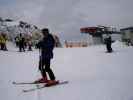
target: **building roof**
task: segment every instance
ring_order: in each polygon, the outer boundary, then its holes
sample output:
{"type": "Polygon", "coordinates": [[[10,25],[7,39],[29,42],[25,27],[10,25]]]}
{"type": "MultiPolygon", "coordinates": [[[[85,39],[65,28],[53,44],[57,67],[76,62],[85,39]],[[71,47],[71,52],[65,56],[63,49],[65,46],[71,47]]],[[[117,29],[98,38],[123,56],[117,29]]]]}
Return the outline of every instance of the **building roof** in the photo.
{"type": "Polygon", "coordinates": [[[126,27],[128,28],[124,28],[120,29],[120,31],[131,30],[133,30],[133,27],[126,27]]]}
{"type": "Polygon", "coordinates": [[[103,34],[120,34],[120,32],[111,30],[110,31],[108,27],[82,27],[84,28],[80,28],[80,32],[83,33],[89,34],[95,36],[101,36],[103,34]]]}
{"type": "Polygon", "coordinates": [[[96,30],[100,28],[98,27],[83,27],[85,28],[80,28],[81,33],[96,33],[98,31],[96,30]]]}

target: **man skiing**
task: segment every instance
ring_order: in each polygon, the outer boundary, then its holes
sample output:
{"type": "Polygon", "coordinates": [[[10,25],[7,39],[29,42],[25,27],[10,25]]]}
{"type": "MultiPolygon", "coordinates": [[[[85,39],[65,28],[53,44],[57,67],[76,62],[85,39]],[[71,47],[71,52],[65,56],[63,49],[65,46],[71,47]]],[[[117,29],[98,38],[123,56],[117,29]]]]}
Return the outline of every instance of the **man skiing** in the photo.
{"type": "Polygon", "coordinates": [[[49,33],[49,29],[45,28],[43,30],[42,28],[42,33],[44,37],[43,38],[43,39],[36,44],[36,47],[40,49],[40,54],[41,52],[39,64],[39,69],[41,72],[41,74],[43,78],[40,79],[34,82],[46,83],[50,83],[52,84],[58,82],[56,81],[55,80],[55,76],[51,68],[50,67],[50,62],[53,57],[53,51],[55,43],[55,41],[52,35],[50,34],[49,33]],[[47,75],[46,72],[47,72],[50,78],[50,80],[47,79],[47,75]]]}

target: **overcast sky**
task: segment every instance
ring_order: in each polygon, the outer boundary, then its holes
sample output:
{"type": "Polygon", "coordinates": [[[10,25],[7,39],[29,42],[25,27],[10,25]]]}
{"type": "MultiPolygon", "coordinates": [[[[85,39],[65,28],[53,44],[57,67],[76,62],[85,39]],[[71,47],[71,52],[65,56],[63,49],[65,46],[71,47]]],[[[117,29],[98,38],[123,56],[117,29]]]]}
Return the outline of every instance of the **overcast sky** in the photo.
{"type": "Polygon", "coordinates": [[[50,32],[58,33],[61,38],[64,39],[68,39],[79,38],[80,32],[80,28],[86,26],[91,26],[102,25],[111,26],[115,27],[119,29],[124,27],[133,26],[133,0],[0,0],[0,17],[9,18],[11,18],[15,20],[22,20],[38,26],[42,28],[43,27],[47,27],[52,31],[50,32]]]}

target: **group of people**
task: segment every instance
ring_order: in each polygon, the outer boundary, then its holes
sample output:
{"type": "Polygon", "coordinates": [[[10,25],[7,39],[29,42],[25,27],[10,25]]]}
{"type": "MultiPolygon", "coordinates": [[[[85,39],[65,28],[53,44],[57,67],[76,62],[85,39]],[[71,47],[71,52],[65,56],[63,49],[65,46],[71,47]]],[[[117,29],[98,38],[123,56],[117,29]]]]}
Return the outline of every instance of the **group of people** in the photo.
{"type": "Polygon", "coordinates": [[[19,47],[19,52],[25,52],[26,48],[28,48],[28,51],[32,51],[32,39],[29,37],[27,37],[20,33],[19,35],[15,37],[16,47],[19,47]]]}
{"type": "MultiPolygon", "coordinates": [[[[35,81],[35,83],[41,82],[43,83],[54,84],[59,82],[57,80],[56,82],[55,76],[51,68],[50,67],[51,60],[53,57],[53,50],[55,46],[55,41],[53,36],[49,33],[49,29],[45,28],[43,30],[42,28],[43,39],[39,41],[36,45],[36,48],[38,48],[40,52],[40,56],[39,65],[38,69],[39,69],[42,76],[41,78],[35,81]],[[48,74],[50,79],[48,79],[47,74],[48,74]]],[[[27,50],[32,51],[32,38],[24,36],[23,34],[19,34],[19,35],[15,37],[16,46],[19,47],[19,51],[22,52],[24,52],[27,46],[28,48],[29,49],[27,50]]],[[[7,38],[6,34],[2,33],[0,35],[0,49],[3,50],[7,50],[6,44],[7,38]]]]}
{"type": "MultiPolygon", "coordinates": [[[[42,41],[41,39],[36,45],[36,48],[38,48],[40,52],[39,64],[38,68],[40,71],[42,77],[34,82],[36,83],[40,82],[42,83],[46,83],[53,84],[57,83],[56,78],[51,68],[50,69],[50,64],[51,60],[53,57],[53,50],[55,46],[55,41],[53,36],[49,33],[49,29],[47,28],[45,28],[41,31],[43,35],[42,41]],[[51,79],[48,79],[47,75],[49,75],[49,78],[51,79]]],[[[15,38],[16,44],[17,47],[18,45],[19,49],[20,52],[25,51],[25,49],[26,45],[27,45],[25,41],[26,41],[25,37],[21,34],[18,34],[20,35],[15,38]]],[[[112,52],[112,48],[111,47],[112,41],[111,36],[109,36],[105,39],[105,43],[107,48],[107,52],[110,52],[108,53],[112,52]]],[[[5,36],[1,35],[0,36],[0,43],[1,49],[7,50],[6,45],[5,46],[6,41],[5,36]]],[[[32,47],[32,43],[31,42],[27,42],[30,44],[28,44],[29,46],[29,50],[32,50],[31,45],[32,47]]]]}
{"type": "Polygon", "coordinates": [[[0,35],[0,50],[7,51],[7,48],[6,43],[7,39],[8,39],[6,34],[2,33],[0,35]]]}
{"type": "MultiPolygon", "coordinates": [[[[36,80],[35,83],[45,83],[54,84],[58,82],[55,80],[55,76],[51,68],[50,67],[50,62],[53,57],[53,50],[55,46],[55,40],[53,36],[53,34],[52,36],[49,32],[49,29],[48,28],[44,28],[44,30],[43,28],[41,32],[43,35],[42,41],[41,39],[38,43],[37,42],[35,46],[38,50],[39,48],[40,53],[40,57],[38,69],[39,69],[42,77],[36,80]],[[47,74],[48,74],[50,79],[48,79],[47,74]]],[[[28,46],[28,50],[30,50],[31,52],[32,48],[32,39],[29,37],[22,35],[24,34],[19,34],[19,35],[15,37],[16,46],[19,47],[19,51],[22,52],[24,52],[27,46],[28,46]]]]}

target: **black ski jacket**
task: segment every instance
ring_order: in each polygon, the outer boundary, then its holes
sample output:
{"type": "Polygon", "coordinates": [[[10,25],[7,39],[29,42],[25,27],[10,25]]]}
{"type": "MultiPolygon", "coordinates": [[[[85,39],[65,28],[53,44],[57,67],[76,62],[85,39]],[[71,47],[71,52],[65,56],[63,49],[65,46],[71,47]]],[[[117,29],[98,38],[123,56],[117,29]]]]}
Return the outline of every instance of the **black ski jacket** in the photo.
{"type": "Polygon", "coordinates": [[[49,59],[53,58],[53,50],[55,45],[55,41],[52,35],[50,34],[48,34],[48,36],[43,38],[43,39],[36,44],[36,47],[40,49],[41,51],[41,56],[39,56],[43,59],[49,59]]]}

